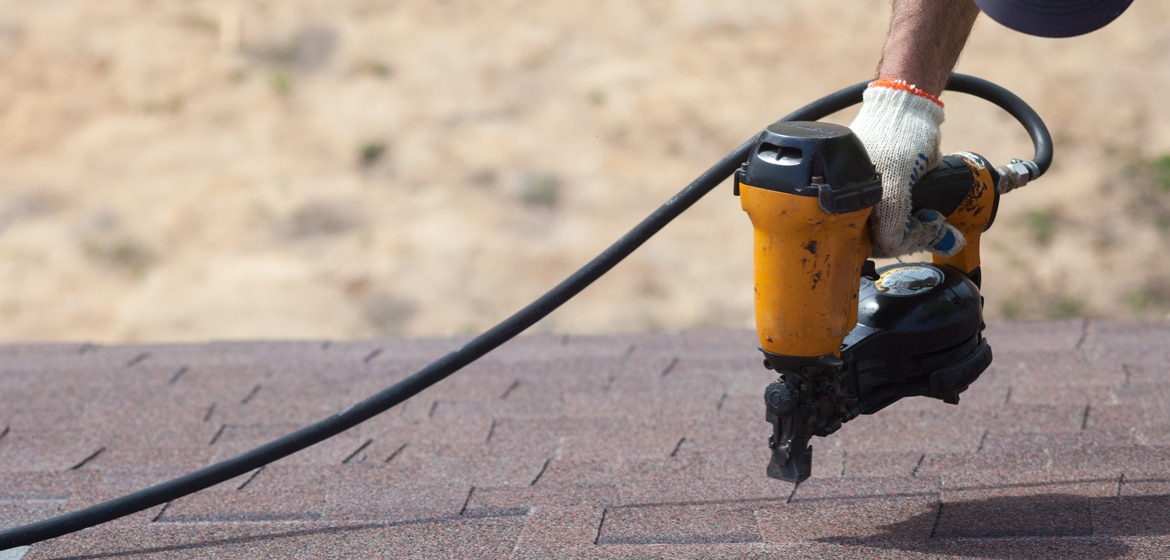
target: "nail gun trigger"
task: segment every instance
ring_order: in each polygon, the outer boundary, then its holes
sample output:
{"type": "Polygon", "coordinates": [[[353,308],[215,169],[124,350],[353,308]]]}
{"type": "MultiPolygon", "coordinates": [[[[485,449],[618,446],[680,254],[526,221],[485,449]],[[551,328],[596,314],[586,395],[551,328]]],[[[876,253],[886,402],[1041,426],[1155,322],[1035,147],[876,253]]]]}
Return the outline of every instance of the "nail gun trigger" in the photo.
{"type": "Polygon", "coordinates": [[[876,263],[872,260],[867,260],[862,264],[861,275],[862,278],[872,281],[876,281],[879,277],[876,267],[876,263]]]}

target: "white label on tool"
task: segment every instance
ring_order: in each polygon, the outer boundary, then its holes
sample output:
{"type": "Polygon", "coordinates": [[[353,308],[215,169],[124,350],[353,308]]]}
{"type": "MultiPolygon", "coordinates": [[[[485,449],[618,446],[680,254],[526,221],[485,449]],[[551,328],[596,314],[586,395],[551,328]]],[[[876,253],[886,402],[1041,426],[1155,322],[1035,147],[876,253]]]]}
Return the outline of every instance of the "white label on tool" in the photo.
{"type": "Polygon", "coordinates": [[[941,283],[943,279],[943,274],[939,269],[928,265],[909,265],[900,266],[884,272],[875,283],[875,287],[881,292],[897,296],[907,296],[922,293],[930,290],[941,283]]]}

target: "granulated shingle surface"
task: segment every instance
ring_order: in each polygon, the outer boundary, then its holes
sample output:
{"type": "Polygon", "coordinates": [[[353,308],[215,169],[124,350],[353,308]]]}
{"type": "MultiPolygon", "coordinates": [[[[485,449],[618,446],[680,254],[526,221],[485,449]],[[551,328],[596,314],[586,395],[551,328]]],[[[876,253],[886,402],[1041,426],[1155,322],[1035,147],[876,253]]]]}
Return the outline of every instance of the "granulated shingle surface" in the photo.
{"type": "MultiPolygon", "coordinates": [[[[761,396],[773,374],[762,368],[752,331],[715,329],[669,334],[586,336],[538,335],[521,337],[393,410],[315,447],[201,492],[88,531],[0,554],[2,558],[677,558],[1162,558],[1170,544],[1170,323],[1073,321],[991,324],[985,332],[995,352],[994,364],[953,406],[925,399],[904,400],[879,413],[854,420],[833,436],[814,439],[813,477],[798,488],[765,477],[767,425],[761,396]]],[[[463,339],[221,342],[179,345],[8,344],[0,347],[0,524],[7,528],[100,502],[240,453],[350,405],[467,342],[463,339]]]]}

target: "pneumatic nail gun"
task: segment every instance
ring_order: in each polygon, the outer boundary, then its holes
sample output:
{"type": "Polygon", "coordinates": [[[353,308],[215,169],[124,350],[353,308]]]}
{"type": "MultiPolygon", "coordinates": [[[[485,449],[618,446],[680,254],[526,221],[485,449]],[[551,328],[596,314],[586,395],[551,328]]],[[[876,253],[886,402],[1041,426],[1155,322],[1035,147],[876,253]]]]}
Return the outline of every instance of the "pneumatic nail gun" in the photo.
{"type": "Polygon", "coordinates": [[[966,237],[966,245],[955,257],[934,257],[930,263],[900,263],[878,269],[872,260],[867,218],[881,196],[881,181],[859,139],[846,127],[829,123],[779,121],[759,134],[746,162],[736,174],[736,192],[754,227],[755,306],[759,339],[765,366],[779,375],[765,390],[766,420],[771,424],[769,476],[798,484],[810,476],[812,459],[811,436],[828,436],[859,415],[872,414],[905,397],[926,396],[957,405],[961,393],[990,365],[993,353],[983,334],[980,257],[980,235],[993,224],[1001,195],[1038,177],[1044,170],[1034,161],[1015,160],[997,169],[979,155],[964,152],[945,156],[940,166],[914,184],[912,196],[915,211],[927,207],[941,212],[966,237]]]}

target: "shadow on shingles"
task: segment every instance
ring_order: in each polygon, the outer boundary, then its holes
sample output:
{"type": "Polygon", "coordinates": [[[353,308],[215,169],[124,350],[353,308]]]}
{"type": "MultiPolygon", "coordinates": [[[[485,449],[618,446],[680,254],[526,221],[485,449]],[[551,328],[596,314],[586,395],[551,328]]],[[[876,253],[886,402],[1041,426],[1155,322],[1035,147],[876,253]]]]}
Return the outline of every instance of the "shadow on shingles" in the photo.
{"type": "Polygon", "coordinates": [[[203,540],[180,544],[143,548],[127,549],[115,551],[64,557],[59,560],[92,560],[110,558],[120,558],[183,551],[195,551],[200,549],[289,538],[366,530],[384,526],[379,524],[367,523],[341,526],[323,527],[271,533],[243,535],[234,537],[203,540]]]}
{"type": "Polygon", "coordinates": [[[413,525],[421,525],[464,520],[459,517],[436,517],[394,522],[374,522],[307,528],[287,531],[255,533],[231,537],[213,538],[193,537],[192,542],[144,548],[130,548],[107,552],[62,557],[57,560],[94,560],[112,558],[130,558],[172,552],[189,552],[194,556],[200,549],[212,549],[220,547],[320,535],[338,534],[413,525]]]}
{"type": "Polygon", "coordinates": [[[920,514],[901,522],[880,526],[880,533],[864,537],[825,537],[817,540],[827,543],[924,553],[986,558],[1029,558],[1070,557],[1115,558],[1127,556],[1132,548],[1121,538],[1170,536],[1170,495],[1119,497],[1093,497],[1067,494],[1047,493],[1027,496],[1000,496],[984,499],[940,503],[933,512],[920,514]],[[933,527],[928,539],[907,539],[906,535],[924,526],[933,527]]]}

